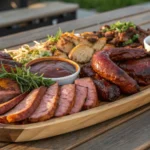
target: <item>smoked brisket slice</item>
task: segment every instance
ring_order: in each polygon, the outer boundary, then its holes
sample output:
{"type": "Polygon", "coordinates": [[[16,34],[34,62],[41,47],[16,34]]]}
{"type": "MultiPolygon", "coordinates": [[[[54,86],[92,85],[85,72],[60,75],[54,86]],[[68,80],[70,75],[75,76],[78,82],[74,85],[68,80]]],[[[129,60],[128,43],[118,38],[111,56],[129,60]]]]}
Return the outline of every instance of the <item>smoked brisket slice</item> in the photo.
{"type": "Polygon", "coordinates": [[[76,91],[75,102],[73,107],[70,112],[70,114],[76,113],[80,111],[81,111],[82,108],[86,100],[88,92],[88,88],[86,87],[81,86],[77,85],[76,86],[76,91]]]}
{"type": "Polygon", "coordinates": [[[42,86],[40,87],[36,89],[35,89],[28,94],[25,98],[25,99],[21,101],[18,105],[11,110],[5,114],[1,116],[0,117],[0,123],[12,123],[16,122],[21,121],[28,118],[28,117],[32,115],[32,114],[36,109],[40,103],[41,100],[46,91],[47,88],[42,86]]]}
{"type": "Polygon", "coordinates": [[[27,92],[22,94],[21,94],[8,101],[4,103],[0,104],[0,115],[5,113],[10,110],[23,100],[27,95],[28,93],[27,92]]]}
{"type": "Polygon", "coordinates": [[[30,116],[28,120],[30,121],[28,122],[38,122],[47,120],[51,118],[51,116],[52,118],[54,114],[57,106],[59,93],[59,87],[58,83],[56,83],[54,84],[48,88],[46,92],[41,101],[39,106],[34,113],[30,116]]]}
{"type": "Polygon", "coordinates": [[[95,85],[92,79],[88,77],[87,78],[83,78],[77,79],[75,80],[75,84],[81,86],[88,88],[87,98],[83,106],[83,109],[88,109],[93,108],[97,106],[99,102],[98,99],[98,97],[95,85]]]}
{"type": "Polygon", "coordinates": [[[57,108],[55,113],[55,117],[59,117],[64,116],[70,113],[71,110],[74,105],[75,99],[75,84],[66,84],[68,85],[63,85],[60,89],[60,95],[57,108]]]}

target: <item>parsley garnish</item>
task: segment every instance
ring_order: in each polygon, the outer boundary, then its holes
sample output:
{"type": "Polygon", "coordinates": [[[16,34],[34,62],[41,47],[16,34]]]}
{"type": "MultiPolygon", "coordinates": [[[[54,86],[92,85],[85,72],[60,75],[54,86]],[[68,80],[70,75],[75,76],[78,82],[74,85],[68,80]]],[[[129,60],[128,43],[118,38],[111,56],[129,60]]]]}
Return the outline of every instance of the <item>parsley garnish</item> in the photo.
{"type": "Polygon", "coordinates": [[[127,44],[132,44],[134,42],[139,38],[139,34],[134,34],[136,35],[133,35],[132,39],[130,39],[124,42],[123,45],[124,46],[129,45],[127,44]]]}
{"type": "Polygon", "coordinates": [[[102,30],[104,32],[111,31],[124,32],[130,28],[131,27],[136,28],[136,25],[131,22],[121,22],[119,21],[115,23],[110,25],[110,28],[106,28],[102,30]]]}

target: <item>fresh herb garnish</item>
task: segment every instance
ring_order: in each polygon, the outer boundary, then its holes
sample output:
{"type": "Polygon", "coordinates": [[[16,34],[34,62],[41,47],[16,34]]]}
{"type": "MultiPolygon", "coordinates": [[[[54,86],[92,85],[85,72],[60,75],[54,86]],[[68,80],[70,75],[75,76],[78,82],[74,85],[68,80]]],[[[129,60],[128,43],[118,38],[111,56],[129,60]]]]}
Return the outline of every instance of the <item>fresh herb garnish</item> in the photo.
{"type": "Polygon", "coordinates": [[[49,36],[48,34],[48,40],[53,43],[56,43],[59,39],[62,34],[62,32],[60,28],[59,29],[56,34],[55,36],[49,36]]]}
{"type": "Polygon", "coordinates": [[[124,32],[130,28],[131,27],[136,28],[136,25],[131,22],[121,22],[119,21],[115,23],[110,25],[110,28],[106,28],[102,30],[104,32],[111,31],[124,32]]]}
{"type": "Polygon", "coordinates": [[[2,63],[1,65],[0,74],[0,78],[10,78],[16,81],[19,85],[22,93],[26,92],[39,87],[42,86],[44,86],[48,87],[54,83],[54,81],[51,81],[53,80],[47,78],[43,78],[43,75],[38,76],[36,72],[36,74],[34,74],[30,72],[30,68],[20,67],[22,68],[17,67],[16,66],[14,70],[12,69],[11,68],[11,72],[8,72],[4,67],[2,63]]]}
{"type": "Polygon", "coordinates": [[[53,54],[57,49],[57,48],[54,44],[50,49],[53,54]]]}
{"type": "Polygon", "coordinates": [[[139,37],[139,34],[134,34],[136,35],[133,35],[132,39],[130,39],[124,42],[123,45],[124,46],[131,44],[136,41],[139,37]]]}

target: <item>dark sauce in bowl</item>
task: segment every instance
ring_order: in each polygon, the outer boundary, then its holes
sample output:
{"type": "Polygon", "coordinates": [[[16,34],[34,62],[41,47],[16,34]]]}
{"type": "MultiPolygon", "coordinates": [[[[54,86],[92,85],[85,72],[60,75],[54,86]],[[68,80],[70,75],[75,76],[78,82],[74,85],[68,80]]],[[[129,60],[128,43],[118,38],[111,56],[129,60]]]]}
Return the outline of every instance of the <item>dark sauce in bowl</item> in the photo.
{"type": "Polygon", "coordinates": [[[56,78],[68,76],[76,72],[76,70],[75,66],[74,66],[71,64],[67,62],[58,60],[48,60],[40,62],[34,64],[29,67],[31,67],[30,71],[33,73],[38,73],[36,74],[41,75],[43,74],[44,77],[51,78],[56,78]]]}

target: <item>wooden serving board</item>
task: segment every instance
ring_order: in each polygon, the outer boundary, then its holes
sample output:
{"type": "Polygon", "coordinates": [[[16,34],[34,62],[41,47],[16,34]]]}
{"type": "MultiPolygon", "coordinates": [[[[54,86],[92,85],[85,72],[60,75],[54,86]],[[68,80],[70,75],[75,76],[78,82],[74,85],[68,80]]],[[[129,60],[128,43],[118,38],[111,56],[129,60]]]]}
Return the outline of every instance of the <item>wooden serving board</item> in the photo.
{"type": "Polygon", "coordinates": [[[106,103],[95,108],[67,116],[51,119],[47,121],[37,123],[22,125],[12,125],[0,124],[0,141],[21,142],[25,141],[29,141],[41,139],[58,135],[73,131],[87,127],[107,120],[118,116],[126,113],[142,106],[149,103],[150,101],[150,86],[147,86],[147,87],[141,90],[142,91],[133,95],[122,98],[114,102],[108,103],[106,103]]]}

